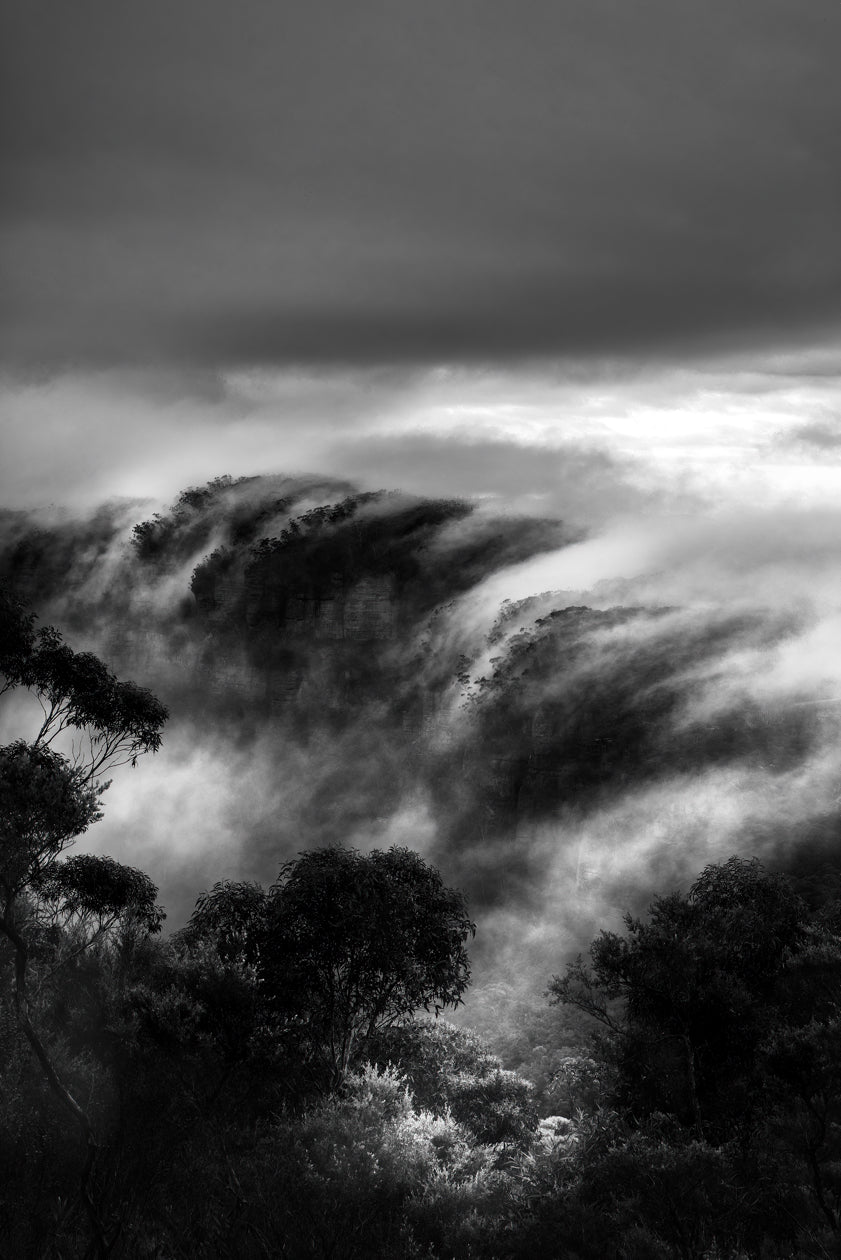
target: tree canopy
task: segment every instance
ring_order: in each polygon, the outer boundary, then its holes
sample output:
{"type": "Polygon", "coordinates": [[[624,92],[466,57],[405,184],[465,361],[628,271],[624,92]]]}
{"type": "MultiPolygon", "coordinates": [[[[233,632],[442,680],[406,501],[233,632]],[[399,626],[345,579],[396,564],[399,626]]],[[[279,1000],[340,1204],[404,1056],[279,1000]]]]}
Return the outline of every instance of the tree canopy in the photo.
{"type": "Polygon", "coordinates": [[[40,903],[42,916],[65,929],[71,928],[87,937],[103,936],[117,925],[136,927],[148,933],[159,933],[165,915],[157,900],[158,891],[154,883],[144,872],[117,862],[104,855],[76,854],[62,862],[53,864],[33,881],[33,888],[40,903]]]}
{"type": "MultiPolygon", "coordinates": [[[[805,1186],[834,1236],[841,1228],[841,1081],[837,1052],[841,1030],[841,937],[838,932],[838,907],[813,915],[785,876],[768,870],[756,860],[735,857],[705,869],[687,892],[655,898],[647,921],[626,916],[626,936],[604,931],[591,945],[589,965],[580,958],[550,985],[555,1000],[573,1005],[593,1016],[606,1032],[596,1044],[613,1069],[614,1085],[604,1100],[618,1109],[635,1142],[654,1142],[672,1154],[688,1142],[722,1162],[719,1189],[739,1187],[743,1229],[759,1229],[756,1212],[771,1212],[777,1195],[805,1186]],[[667,1121],[670,1137],[659,1132],[667,1121]]],[[[789,1225],[796,1222],[788,1203],[789,1225]]]]}
{"type": "Polygon", "coordinates": [[[579,961],[570,965],[565,978],[553,980],[551,990],[556,998],[587,1011],[615,1034],[625,1100],[640,1114],[662,1110],[717,1132],[736,1116],[744,1118],[759,1099],[755,1069],[757,1047],[780,1013],[776,996],[789,961],[807,946],[806,908],[787,881],[756,862],[734,857],[722,865],[707,867],[686,895],[675,893],[654,899],[647,922],[629,915],[625,919],[627,936],[603,931],[590,947],[591,966],[579,961]]]}
{"type": "Polygon", "coordinates": [[[20,687],[32,693],[41,707],[42,719],[32,744],[50,747],[64,732],[76,732],[68,755],[71,763],[84,779],[92,781],[99,775],[126,762],[134,763],[140,754],[157,751],[161,744],[161,731],[167,719],[167,709],[151,692],[130,681],[121,681],[92,653],[75,651],[65,644],[59,631],[49,625],[35,629],[35,618],[6,592],[0,590],[0,696],[20,687]]]}
{"type": "Polygon", "coordinates": [[[253,884],[220,883],[199,899],[184,938],[187,942],[213,941],[221,953],[257,966],[267,1007],[319,1073],[326,1072],[334,1083],[342,1079],[359,1044],[379,1029],[421,1008],[436,1013],[459,1004],[471,978],[465,942],[474,931],[462,894],[445,886],[440,873],[412,851],[400,848],[364,853],[336,846],[301,854],[282,868],[278,880],[265,895],[253,884]]]}
{"type": "Polygon", "coordinates": [[[0,883],[6,902],[12,900],[53,862],[63,849],[100,817],[99,793],[66,759],[48,747],[19,740],[0,749],[0,883]]]}
{"type": "Polygon", "coordinates": [[[61,1076],[48,1042],[35,1025],[28,981],[35,927],[51,924],[69,948],[55,950],[51,975],[120,923],[148,933],[159,930],[163,912],[156,904],[157,890],[145,874],[105,858],[91,856],[59,861],[64,850],[101,817],[100,799],[108,785],[99,775],[159,747],[167,710],[151,693],[133,683],[119,681],[94,654],[71,650],[54,627],[35,628],[35,617],[6,592],[0,590],[0,697],[21,688],[35,697],[42,713],[33,740],[18,739],[0,750],[0,931],[14,952],[14,1010],[18,1028],[23,1033],[54,1097],[85,1138],[86,1154],[76,1195],[88,1214],[94,1256],[106,1256],[110,1247],[90,1186],[98,1145],[88,1108],[79,1102],[61,1076]]]}

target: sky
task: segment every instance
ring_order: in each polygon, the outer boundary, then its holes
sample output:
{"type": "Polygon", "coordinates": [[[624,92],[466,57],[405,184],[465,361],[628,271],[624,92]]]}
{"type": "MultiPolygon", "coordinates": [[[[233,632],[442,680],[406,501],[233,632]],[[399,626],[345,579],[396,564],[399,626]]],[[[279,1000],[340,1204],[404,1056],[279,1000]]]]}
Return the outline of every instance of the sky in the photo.
{"type": "Polygon", "coordinates": [[[829,0],[431,0],[241,0],[149,0],[141,6],[118,0],[8,0],[2,19],[0,408],[0,495],[5,506],[84,505],[116,495],[168,499],[181,487],[223,473],[322,471],[413,491],[476,494],[524,510],[559,512],[595,529],[618,517],[692,512],[726,503],[832,504],[841,488],[841,170],[837,161],[841,84],[837,71],[841,8],[829,0]]]}
{"type": "MultiPolygon", "coordinates": [[[[573,603],[676,606],[704,624],[735,608],[795,611],[799,628],[783,646],[733,648],[703,685],[711,707],[745,693],[759,705],[828,704],[827,736],[800,777],[724,770],[637,794],[580,824],[579,851],[613,853],[604,836],[628,837],[620,882],[640,878],[649,853],[670,854],[670,829],[684,829],[696,865],[742,836],[753,818],[798,818],[806,807],[836,809],[841,610],[841,4],[830,0],[147,0],[5,0],[0,30],[0,507],[87,511],[107,499],[143,500],[139,520],[184,488],[223,474],[321,474],[419,494],[474,496],[491,511],[562,517],[585,536],[578,545],[493,577],[458,614],[484,634],[503,599],[563,588],[573,603]]],[[[134,851],[170,896],[177,881],[193,890],[235,870],[219,866],[243,799],[241,770],[213,747],[184,755],[171,739],[171,752],[115,785],[98,845],[123,857],[134,851]],[[173,821],[194,839],[171,846],[173,821]],[[191,878],[168,869],[184,859],[191,878]]],[[[548,879],[534,932],[557,920],[570,872],[548,879]]],[[[425,843],[423,819],[391,820],[382,841],[425,843]]],[[[498,941],[524,939],[501,920],[498,941]]],[[[246,792],[257,813],[277,806],[246,792]]]]}

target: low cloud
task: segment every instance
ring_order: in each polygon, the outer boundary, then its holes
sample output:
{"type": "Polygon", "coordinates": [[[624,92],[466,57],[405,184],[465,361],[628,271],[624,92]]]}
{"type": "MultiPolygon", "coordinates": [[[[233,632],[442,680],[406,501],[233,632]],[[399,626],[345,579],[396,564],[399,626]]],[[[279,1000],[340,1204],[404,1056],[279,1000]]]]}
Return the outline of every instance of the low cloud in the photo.
{"type": "Polygon", "coordinates": [[[0,496],[5,507],[22,509],[54,503],[80,511],[117,496],[165,503],[184,487],[221,474],[310,474],[354,479],[373,489],[394,484],[418,493],[478,496],[513,511],[557,515],[576,524],[600,529],[618,517],[689,513],[712,507],[834,504],[841,493],[841,462],[832,458],[832,427],[826,416],[841,403],[841,363],[837,344],[825,343],[820,353],[711,358],[681,367],[619,359],[544,358],[516,366],[450,364],[412,368],[392,366],[221,370],[72,371],[39,379],[11,373],[0,380],[5,459],[0,464],[0,496]]]}
{"type": "MultiPolygon", "coordinates": [[[[233,634],[204,659],[214,634],[209,623],[181,621],[191,568],[217,543],[226,513],[283,493],[284,482],[268,479],[222,490],[207,510],[207,531],[158,571],[138,564],[126,551],[132,513],[124,504],[72,527],[47,616],[89,628],[71,643],[96,650],[175,704],[161,754],[117,775],[106,800],[106,816],[83,843],[145,869],[160,884],[173,927],[184,921],[198,892],[222,877],[274,880],[280,863],[308,847],[339,841],[365,848],[407,844],[438,864],[447,882],[465,887],[481,931],[474,949],[478,989],[507,973],[538,986],[603,925],[616,924],[622,909],[642,910],[655,892],[690,883],[702,865],[737,852],[787,864],[812,853],[838,811],[837,754],[841,700],[841,516],[829,507],[718,508],[668,513],[644,498],[591,529],[590,537],[496,570],[385,646],[377,660],[391,670],[388,688],[334,696],[328,649],[314,642],[299,700],[274,698],[233,634]],[[528,673],[511,672],[499,721],[487,719],[495,674],[519,653],[528,673]],[[105,613],[111,588],[123,591],[130,624],[115,638],[105,613]],[[514,601],[508,620],[498,618],[505,599],[514,601]],[[593,612],[550,616],[573,605],[593,612]]],[[[441,528],[423,552],[429,574],[484,536],[493,515],[485,505],[467,519],[441,528]]],[[[597,479],[621,476],[622,463],[578,454],[597,479]]],[[[345,493],[321,480],[289,512],[345,493]]],[[[490,476],[506,444],[496,439],[487,455],[490,476]]],[[[529,455],[521,471],[523,486],[540,471],[529,455]]],[[[396,501],[386,498],[368,511],[386,517],[396,501]]],[[[421,456],[441,440],[427,435],[415,447],[421,456]]],[[[468,466],[470,442],[451,446],[468,466]]],[[[496,525],[501,541],[514,520],[510,515],[496,525]]]]}

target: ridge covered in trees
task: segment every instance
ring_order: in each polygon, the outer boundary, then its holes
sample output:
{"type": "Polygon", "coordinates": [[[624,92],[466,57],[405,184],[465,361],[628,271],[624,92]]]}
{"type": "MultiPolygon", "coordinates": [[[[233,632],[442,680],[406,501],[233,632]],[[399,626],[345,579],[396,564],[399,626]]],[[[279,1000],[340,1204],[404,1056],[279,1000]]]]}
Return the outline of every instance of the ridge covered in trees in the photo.
{"type": "MultiPolygon", "coordinates": [[[[585,608],[578,593],[555,591],[499,604],[505,566],[527,564],[580,539],[576,529],[556,520],[494,515],[480,505],[370,490],[320,477],[214,478],[182,492],[166,511],[115,503],[72,521],[35,513],[0,513],[0,581],[121,673],[138,678],[172,710],[178,747],[192,747],[234,791],[234,748],[255,768],[248,818],[238,815],[244,872],[268,884],[281,860],[298,850],[377,834],[411,802],[428,820],[431,860],[449,865],[474,906],[490,912],[499,897],[527,903],[552,875],[556,836],[580,890],[599,882],[616,910],[633,880],[630,906],[639,911],[651,891],[647,876],[636,880],[622,850],[640,840],[601,816],[634,809],[641,793],[680,810],[690,797],[688,833],[704,850],[698,864],[722,853],[703,802],[706,792],[732,795],[727,851],[835,850],[838,832],[837,796],[826,767],[839,734],[837,715],[798,674],[766,687],[765,674],[810,623],[806,607],[739,600],[684,609],[676,601],[632,598],[619,588],[585,608]],[[603,835],[609,826],[613,853],[580,851],[580,832],[603,835]]],[[[196,844],[179,886],[166,889],[171,916],[183,921],[204,878],[201,846],[196,844]]]]}

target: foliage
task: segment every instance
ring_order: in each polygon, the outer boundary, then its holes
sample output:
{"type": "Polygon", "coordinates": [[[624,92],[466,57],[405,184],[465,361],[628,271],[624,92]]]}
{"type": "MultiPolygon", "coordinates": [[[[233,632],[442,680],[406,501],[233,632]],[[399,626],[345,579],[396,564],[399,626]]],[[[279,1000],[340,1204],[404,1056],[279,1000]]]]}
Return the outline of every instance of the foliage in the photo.
{"type": "Polygon", "coordinates": [[[465,943],[474,930],[461,894],[444,886],[440,873],[408,849],[362,854],[355,850],[333,847],[305,853],[282,868],[277,883],[266,893],[256,884],[222,882],[199,898],[190,922],[179,938],[189,950],[210,945],[224,962],[255,969],[264,1018],[308,1066],[314,1080],[328,1088],[337,1087],[376,1031],[421,1008],[439,1011],[459,1003],[471,977],[465,943]]]}
{"type": "MultiPolygon", "coordinates": [[[[554,985],[555,996],[583,1003],[604,1029],[589,1053],[561,1055],[559,1082],[575,1118],[534,1129],[533,1092],[470,1032],[431,1016],[385,1018],[363,1037],[341,1078],[319,1096],[310,1089],[317,1037],[331,965],[381,966],[362,986],[389,985],[380,924],[382,870],[390,871],[389,896],[448,892],[417,855],[323,851],[301,855],[268,893],[251,883],[219,883],[199,900],[190,926],[167,943],[142,933],[132,951],[123,950],[117,924],[73,955],[71,940],[96,934],[99,910],[130,914],[133,900],[156,912],[145,876],[69,858],[27,896],[28,925],[54,918],[32,952],[32,1009],[67,1088],[90,1100],[101,1150],[89,1182],[114,1259],[333,1256],[338,1260],[539,1260],[560,1255],[583,1260],[814,1260],[837,1252],[841,1115],[838,909],[830,904],[811,915],[782,877],[738,859],[703,872],[688,894],[657,898],[648,921],[628,920],[626,935],[601,934],[590,957],[554,985]],[[694,1056],[697,1111],[691,1106],[685,1039],[694,1056]],[[302,990],[305,965],[312,965],[310,1016],[302,990]],[[656,1082],[642,1071],[642,1049],[650,1053],[656,1082]],[[285,980],[294,998],[277,999],[285,980]]],[[[48,1106],[48,1084],[26,1049],[6,989],[0,988],[0,1170],[19,1210],[0,1215],[14,1254],[83,1256],[92,1236],[76,1187],[83,1145],[48,1106]]],[[[9,955],[0,950],[0,976],[7,975],[9,955]]]]}
{"type": "Polygon", "coordinates": [[[121,920],[135,931],[158,931],[163,912],[155,904],[156,890],[144,874],[100,858],[61,864],[56,859],[100,815],[99,800],[107,785],[96,779],[99,773],[159,747],[167,710],[149,693],[132,683],[121,683],[93,654],[72,651],[52,626],[35,630],[34,617],[3,592],[0,599],[0,695],[24,687],[40,704],[43,719],[33,742],[18,740],[0,750],[0,932],[14,953],[12,1000],[17,1030],[27,1041],[46,1084],[83,1141],[85,1149],[72,1206],[83,1209],[90,1234],[91,1256],[106,1257],[111,1247],[92,1186],[97,1154],[93,1106],[80,1103],[72,1071],[62,1070],[60,1046],[50,1045],[49,1031],[36,1027],[37,1003],[31,989],[33,946],[45,946],[36,929],[51,919],[59,947],[72,938],[70,950],[55,948],[47,983],[69,959],[75,959],[121,920]],[[50,746],[68,731],[76,732],[68,757],[50,746]]]}
{"type": "Polygon", "coordinates": [[[158,888],[144,872],[118,863],[111,858],[95,855],[76,855],[49,867],[33,881],[33,888],[40,902],[41,916],[68,931],[71,927],[77,935],[81,933],[88,940],[112,931],[118,923],[125,929],[135,928],[147,933],[159,933],[165,913],[156,902],[158,888]]]}
{"type": "Polygon", "coordinates": [[[676,1186],[681,1161],[689,1160],[704,1201],[700,1205],[657,1182],[660,1206],[671,1198],[674,1223],[670,1233],[653,1199],[645,1210],[647,1226],[678,1255],[701,1255],[712,1243],[742,1246],[749,1256],[777,1243],[783,1251],[764,1250],[764,1254],[794,1255],[807,1237],[837,1237],[841,1226],[841,1080],[836,1063],[841,1023],[841,945],[834,912],[827,907],[812,917],[785,877],[765,870],[757,861],[735,858],[704,870],[688,893],[656,898],[647,921],[626,917],[627,936],[603,932],[592,946],[589,967],[580,959],[551,984],[555,1000],[574,1004],[594,1017],[604,1029],[595,1057],[605,1056],[615,1076],[611,1100],[618,1108],[625,1134],[611,1157],[610,1185],[617,1186],[618,1167],[634,1171],[644,1160],[633,1155],[656,1133],[659,1155],[644,1147],[647,1179],[658,1161],[676,1186]]]}
{"type": "Polygon", "coordinates": [[[247,964],[256,964],[260,956],[260,943],[266,930],[266,922],[269,906],[269,897],[259,884],[247,882],[220,881],[198,897],[189,923],[179,936],[188,947],[204,943],[211,944],[222,958],[227,961],[238,959],[247,964]]]}
{"type": "MultiPolygon", "coordinates": [[[[466,946],[473,929],[463,898],[414,852],[321,848],[286,864],[273,888],[226,880],[199,897],[189,925],[168,942],[157,939],[163,915],[154,886],[143,872],[91,854],[66,857],[66,848],[100,815],[103,769],[158,747],[165,711],[144,692],[117,681],[97,658],[75,653],[5,596],[0,603],[0,663],[4,690],[26,688],[43,706],[39,733],[0,749],[0,1179],[0,1249],[20,1256],[114,1257],[380,1257],[384,1260],[513,1260],[564,1255],[582,1260],[806,1259],[836,1254],[841,1233],[841,909],[829,894],[811,911],[782,876],[739,858],[704,870],[688,892],[657,897],[646,919],[626,918],[624,933],[604,932],[551,993],[598,1023],[601,1035],[584,1050],[561,1020],[541,1025],[538,1044],[517,1043],[517,1052],[555,1078],[544,1090],[572,1119],[545,1122],[538,1137],[535,1091],[473,1035],[436,1017],[460,1003],[470,977],[466,946]],[[75,756],[61,754],[75,733],[75,756]]],[[[266,562],[279,565],[323,542],[327,558],[366,553],[365,563],[390,565],[400,550],[367,526],[380,504],[347,502],[303,520],[266,562]]],[[[541,659],[542,637],[556,633],[557,618],[524,639],[481,691],[476,708],[493,707],[541,659]],[[516,656],[524,672],[506,676],[516,656]]],[[[410,513],[401,519],[414,546],[426,526],[410,513]]],[[[209,505],[198,491],[179,511],[200,517],[209,505]]]]}
{"type": "Polygon", "coordinates": [[[249,579],[262,584],[271,573],[285,596],[309,591],[314,597],[324,596],[335,582],[345,583],[363,573],[392,575],[402,584],[420,574],[418,553],[442,525],[468,516],[473,509],[467,502],[455,500],[396,502],[382,491],[352,495],[335,504],[317,507],[290,521],[279,537],[264,539],[254,548],[248,573],[249,579]]]}
{"type": "MultiPolygon", "coordinates": [[[[435,793],[447,801],[438,814],[448,818],[451,843],[485,844],[489,838],[506,844],[507,871],[529,883],[539,876],[532,867],[534,853],[529,846],[507,846],[507,837],[564,815],[570,806],[594,810],[625,793],[630,782],[638,785],[741,763],[762,764],[769,773],[797,766],[821,738],[810,706],[763,707],[740,697],[710,720],[687,718],[693,687],[705,660],[710,668],[729,646],[751,642],[766,648],[792,631],[789,617],[770,618],[727,610],[714,618],[690,619],[673,608],[556,608],[549,612],[539,598],[531,616],[492,628],[493,651],[457,673],[468,683],[463,701],[462,752],[466,775],[450,776],[453,748],[441,750],[435,793]]],[[[578,875],[587,881],[586,861],[578,875]]]]}
{"type": "Polygon", "coordinates": [[[19,741],[0,749],[0,885],[7,905],[46,870],[63,849],[100,817],[99,793],[85,778],[83,774],[52,749],[19,741]]]}
{"type": "Polygon", "coordinates": [[[451,1114],[471,1134],[474,1141],[489,1145],[528,1146],[538,1128],[533,1084],[514,1073],[504,1069],[499,1059],[472,1033],[443,1020],[421,1019],[403,1022],[383,1029],[367,1044],[366,1051],[380,1066],[391,1063],[397,1066],[411,1087],[416,1105],[437,1115],[451,1114]]]}
{"type": "Polygon", "coordinates": [[[410,850],[397,848],[363,854],[351,849],[332,847],[303,854],[283,867],[271,894],[263,954],[263,969],[267,994],[274,1010],[295,1028],[296,1037],[320,1070],[327,1070],[334,1084],[343,1078],[359,1045],[379,1028],[421,1008],[437,1012],[459,1003],[471,977],[465,943],[474,930],[462,894],[445,886],[439,872],[410,850]]]}
{"type": "Polygon", "coordinates": [[[592,1113],[604,1098],[608,1097],[611,1089],[611,1075],[609,1065],[590,1054],[567,1054],[561,1057],[554,1071],[550,1091],[551,1096],[563,1116],[569,1116],[592,1113]]]}
{"type": "Polygon", "coordinates": [[[571,1255],[581,1260],[655,1260],[766,1257],[805,1257],[794,1241],[804,1218],[804,1196],[797,1186],[787,1186],[771,1160],[747,1161],[737,1144],[716,1145],[686,1132],[671,1116],[655,1115],[636,1125],[611,1110],[599,1109],[578,1123],[571,1143],[554,1143],[526,1158],[506,1209],[504,1254],[518,1260],[533,1256],[571,1255]]]}
{"type": "Polygon", "coordinates": [[[774,993],[790,959],[805,947],[804,907],[783,878],[765,871],[758,862],[732,858],[724,866],[707,868],[685,896],[674,894],[654,900],[648,923],[626,915],[627,938],[603,931],[591,947],[591,968],[580,960],[550,986],[556,1000],[572,1003],[599,1020],[612,1033],[620,1070],[620,1101],[640,1116],[663,1110],[712,1135],[729,1135],[762,1105],[762,1082],[756,1071],[756,1052],[778,1013],[774,993]]]}
{"type": "Polygon", "coordinates": [[[153,517],[134,526],[132,533],[132,545],[136,556],[144,563],[153,563],[165,558],[170,559],[194,553],[210,536],[213,524],[209,511],[226,493],[256,479],[245,477],[234,479],[227,475],[213,478],[203,487],[190,487],[181,492],[167,514],[156,513],[153,517]]]}
{"type": "Polygon", "coordinates": [[[282,1119],[264,1126],[254,1146],[243,1153],[236,1166],[237,1220],[227,1240],[230,1255],[279,1255],[295,1260],[316,1256],[330,1256],[342,1260],[471,1254],[469,1236],[479,1232],[477,1218],[494,1200],[501,1177],[493,1171],[486,1153],[472,1145],[466,1132],[454,1120],[413,1110],[411,1095],[397,1074],[367,1069],[348,1077],[342,1095],[333,1095],[294,1120],[282,1119]]]}
{"type": "Polygon", "coordinates": [[[94,654],[76,652],[63,643],[61,634],[50,625],[35,631],[33,615],[25,613],[11,597],[3,592],[0,596],[0,694],[21,687],[32,693],[40,703],[43,719],[33,744],[49,747],[64,731],[77,731],[80,737],[74,743],[70,761],[90,781],[104,771],[127,762],[135,763],[138,755],[159,750],[162,730],[168,715],[167,710],[149,691],[132,682],[120,682],[94,654]]]}

